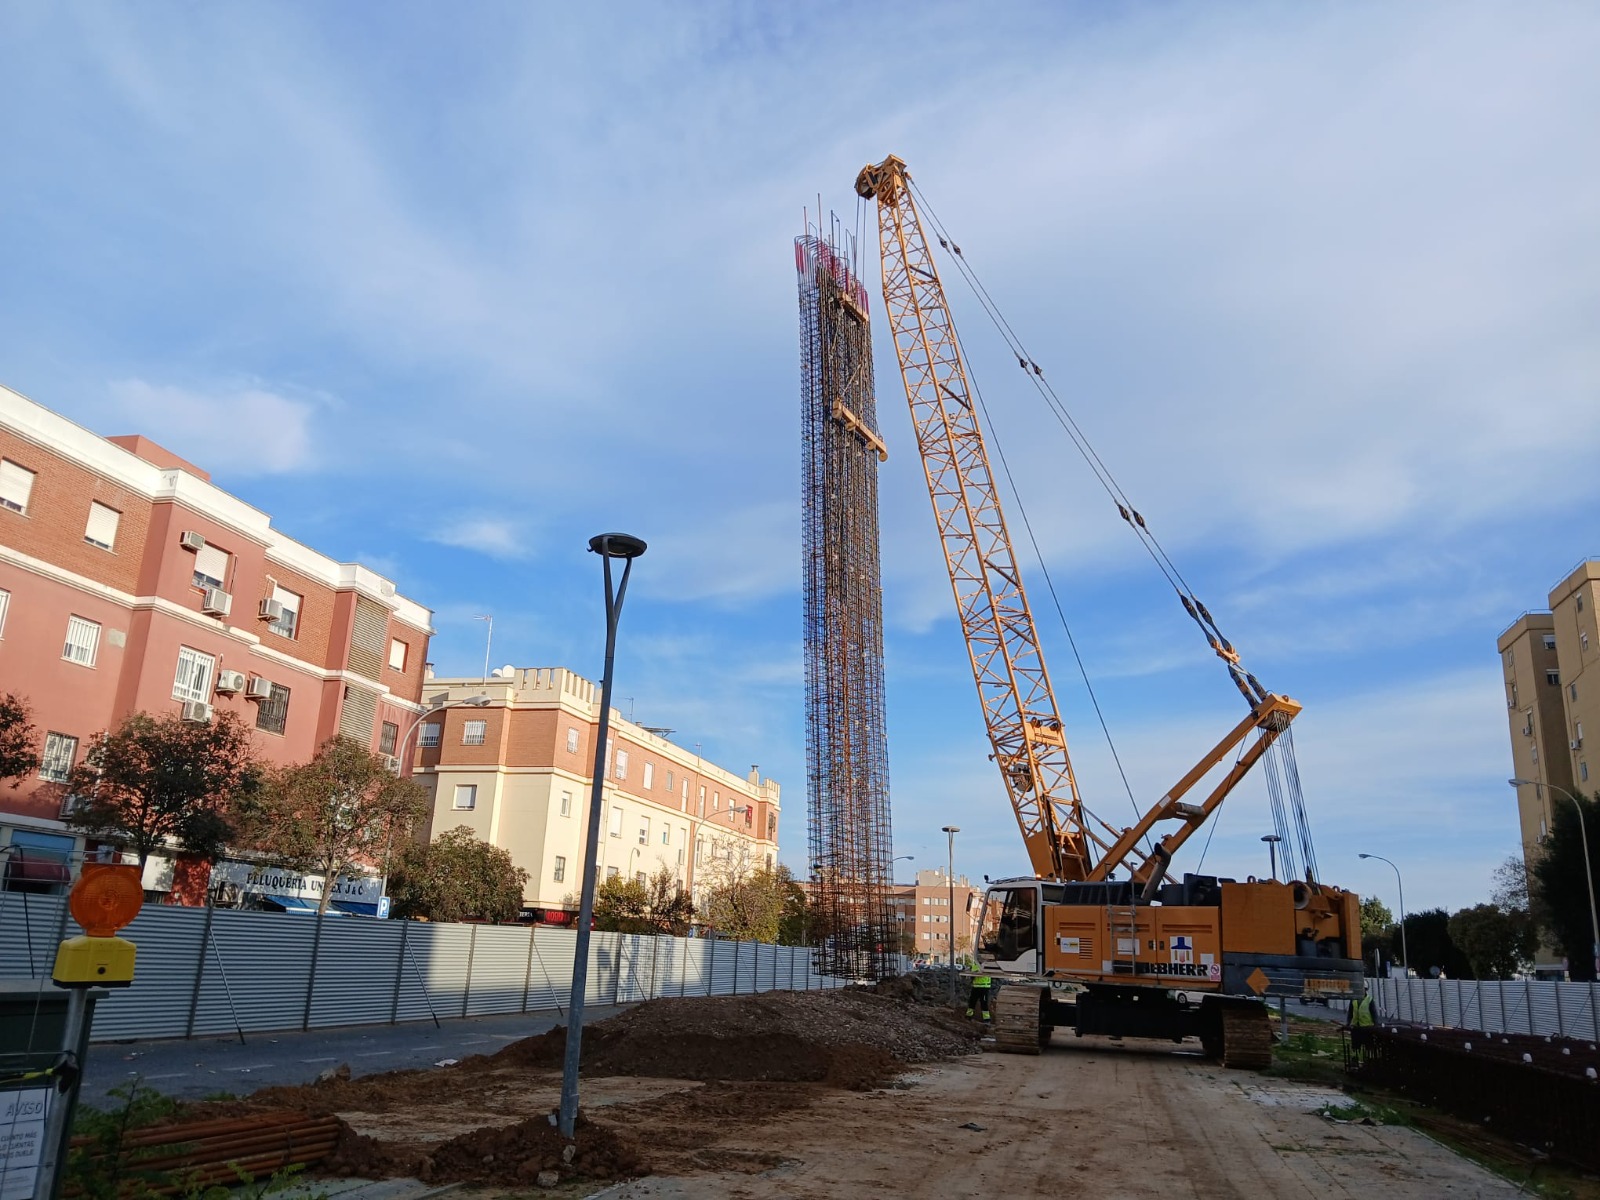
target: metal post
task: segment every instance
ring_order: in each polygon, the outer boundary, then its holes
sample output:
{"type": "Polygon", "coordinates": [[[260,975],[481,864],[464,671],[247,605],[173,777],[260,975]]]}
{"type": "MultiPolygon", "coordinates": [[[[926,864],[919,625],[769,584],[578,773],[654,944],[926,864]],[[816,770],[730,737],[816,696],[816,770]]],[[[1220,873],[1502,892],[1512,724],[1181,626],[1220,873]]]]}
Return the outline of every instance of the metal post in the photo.
{"type": "MultiPolygon", "coordinates": [[[[66,1093],[52,1088],[43,1136],[40,1166],[36,1177],[35,1196],[50,1198],[59,1195],[62,1169],[65,1163],[69,1132],[68,1121],[77,1099],[79,1082],[75,1081],[66,1093]]],[[[62,1045],[62,1053],[81,1070],[83,1064],[77,1060],[85,1036],[85,1025],[88,1008],[86,987],[69,988],[62,1045]]]]}
{"type": "Polygon", "coordinates": [[[601,556],[604,571],[606,636],[600,712],[593,764],[591,794],[568,1021],[558,1128],[564,1138],[573,1138],[578,1108],[578,1085],[582,1030],[595,891],[597,852],[600,834],[600,810],[603,794],[617,627],[633,562],[646,548],[644,541],[624,534],[602,534],[590,539],[590,550],[601,556]],[[615,556],[625,560],[620,580],[613,593],[611,563],[615,556]]]}
{"type": "Polygon", "coordinates": [[[949,1002],[953,1008],[957,1002],[957,986],[953,910],[954,885],[953,866],[953,845],[954,835],[961,830],[954,826],[946,826],[941,829],[947,833],[948,848],[947,873],[949,915],[948,933],[950,981],[949,986],[949,1002]]]}

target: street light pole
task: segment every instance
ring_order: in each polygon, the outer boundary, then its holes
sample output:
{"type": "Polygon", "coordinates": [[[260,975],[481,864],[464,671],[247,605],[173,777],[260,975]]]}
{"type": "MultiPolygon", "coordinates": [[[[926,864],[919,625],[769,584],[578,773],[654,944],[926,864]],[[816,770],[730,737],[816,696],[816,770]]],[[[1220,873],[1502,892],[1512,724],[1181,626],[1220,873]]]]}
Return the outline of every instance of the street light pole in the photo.
{"type": "Polygon", "coordinates": [[[954,904],[953,845],[954,835],[960,831],[959,827],[948,825],[941,829],[947,833],[948,848],[947,875],[949,913],[947,917],[950,973],[950,1002],[953,1007],[957,998],[954,927],[954,904]]]}
{"type": "Polygon", "coordinates": [[[626,534],[612,533],[593,536],[588,544],[591,551],[602,556],[605,590],[606,639],[598,731],[596,738],[576,940],[573,973],[569,1005],[558,1128],[563,1137],[573,1139],[578,1108],[578,1085],[583,1015],[587,981],[589,951],[596,882],[595,878],[613,678],[616,633],[633,560],[646,552],[646,542],[626,534]],[[624,563],[620,581],[613,592],[612,559],[622,559],[624,563]]]}
{"type": "Polygon", "coordinates": [[[1374,859],[1387,863],[1395,872],[1397,879],[1397,885],[1399,892],[1400,918],[1400,930],[1401,934],[1403,966],[1409,971],[1409,956],[1406,944],[1405,911],[1403,892],[1403,881],[1398,867],[1391,861],[1381,856],[1367,853],[1359,853],[1358,857],[1362,859],[1374,859]]]}
{"type": "Polygon", "coordinates": [[[1579,822],[1580,835],[1583,851],[1591,921],[1593,965],[1596,973],[1600,977],[1600,912],[1596,906],[1594,876],[1590,858],[1583,806],[1576,795],[1557,785],[1518,778],[1507,780],[1512,786],[1529,785],[1538,789],[1547,787],[1564,795],[1574,803],[1579,822]]]}

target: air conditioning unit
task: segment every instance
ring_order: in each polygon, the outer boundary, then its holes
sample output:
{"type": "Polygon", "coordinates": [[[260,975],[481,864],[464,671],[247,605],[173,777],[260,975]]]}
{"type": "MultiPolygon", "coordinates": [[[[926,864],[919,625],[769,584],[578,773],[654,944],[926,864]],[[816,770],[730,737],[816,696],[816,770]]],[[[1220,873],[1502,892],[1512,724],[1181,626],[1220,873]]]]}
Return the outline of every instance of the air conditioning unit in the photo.
{"type": "Polygon", "coordinates": [[[1580,749],[1582,745],[1581,739],[1577,739],[1569,741],[1569,749],[1574,751],[1580,749]]]}
{"type": "Polygon", "coordinates": [[[400,758],[396,756],[384,756],[384,764],[387,770],[392,774],[397,776],[401,775],[402,769],[402,763],[400,758]]]}
{"type": "Polygon", "coordinates": [[[270,599],[265,599],[260,602],[259,609],[259,619],[274,622],[280,621],[284,616],[286,611],[283,603],[270,599]]]}
{"type": "Polygon", "coordinates": [[[208,587],[204,589],[201,607],[203,612],[209,615],[227,616],[231,609],[231,595],[220,588],[208,587]]]}
{"type": "Polygon", "coordinates": [[[209,723],[212,718],[212,707],[206,703],[194,701],[186,701],[183,705],[181,715],[183,720],[201,723],[209,723]]]}
{"type": "Polygon", "coordinates": [[[65,820],[71,817],[85,805],[85,797],[69,794],[62,798],[59,809],[58,819],[65,820]]]}
{"type": "Polygon", "coordinates": [[[235,693],[241,691],[246,685],[246,674],[239,671],[221,671],[218,675],[215,690],[219,693],[235,693]]]}
{"type": "Polygon", "coordinates": [[[245,686],[244,693],[247,699],[265,699],[270,698],[273,685],[269,679],[259,676],[251,676],[245,686]]]}
{"type": "Polygon", "coordinates": [[[207,544],[203,535],[194,531],[183,531],[180,535],[180,547],[188,551],[197,552],[205,548],[207,544]]]}

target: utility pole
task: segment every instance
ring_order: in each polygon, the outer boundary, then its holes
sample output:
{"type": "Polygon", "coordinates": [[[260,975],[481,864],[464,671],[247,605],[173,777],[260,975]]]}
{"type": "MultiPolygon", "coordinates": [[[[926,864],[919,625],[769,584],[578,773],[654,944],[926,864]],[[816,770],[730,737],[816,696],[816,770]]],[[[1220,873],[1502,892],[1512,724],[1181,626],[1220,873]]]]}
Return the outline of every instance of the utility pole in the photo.
{"type": "Polygon", "coordinates": [[[952,1006],[956,1004],[957,996],[953,903],[954,894],[953,849],[954,835],[960,831],[959,827],[948,825],[941,829],[947,834],[948,846],[947,875],[949,913],[947,917],[948,932],[950,979],[949,998],[952,1006]]]}

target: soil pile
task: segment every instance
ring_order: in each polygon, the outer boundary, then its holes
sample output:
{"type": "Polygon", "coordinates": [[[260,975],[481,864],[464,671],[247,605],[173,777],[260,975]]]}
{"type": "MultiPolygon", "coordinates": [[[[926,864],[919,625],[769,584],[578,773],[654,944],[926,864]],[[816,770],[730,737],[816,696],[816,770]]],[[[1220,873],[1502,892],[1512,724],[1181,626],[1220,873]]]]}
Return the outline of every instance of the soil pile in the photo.
{"type": "MultiPolygon", "coordinates": [[[[982,1031],[951,1018],[867,990],[809,993],[771,993],[742,997],[664,999],[650,1002],[584,1029],[582,1062],[585,1073],[726,1081],[816,1082],[844,1088],[865,1089],[888,1083],[905,1065],[976,1052],[982,1031]]],[[[528,1066],[560,1067],[565,1049],[565,1030],[560,1029],[508,1046],[492,1058],[528,1066]]]]}
{"type": "Polygon", "coordinates": [[[485,1184],[530,1184],[549,1171],[563,1179],[613,1180],[647,1174],[651,1168],[633,1146],[608,1129],[591,1123],[579,1114],[572,1148],[544,1114],[506,1126],[483,1128],[449,1139],[420,1154],[412,1147],[391,1145],[346,1129],[332,1157],[323,1166],[324,1170],[337,1175],[379,1178],[414,1176],[426,1182],[455,1182],[485,1184]]]}

